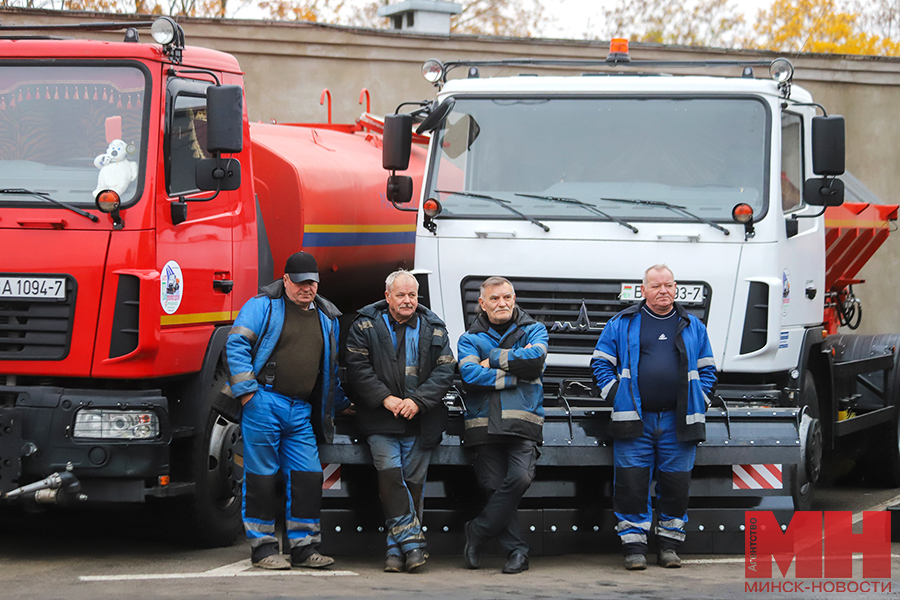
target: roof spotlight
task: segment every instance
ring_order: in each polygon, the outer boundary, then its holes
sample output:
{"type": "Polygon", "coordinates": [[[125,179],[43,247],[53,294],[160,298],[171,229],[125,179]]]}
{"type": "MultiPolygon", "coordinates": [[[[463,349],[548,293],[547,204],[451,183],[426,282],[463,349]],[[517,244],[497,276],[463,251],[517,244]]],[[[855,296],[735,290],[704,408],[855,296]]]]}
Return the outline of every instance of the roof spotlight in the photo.
{"type": "Polygon", "coordinates": [[[793,74],[793,68],[791,64],[787,59],[779,58],[772,61],[769,71],[773,80],[780,84],[786,83],[791,81],[793,74]]]}
{"type": "Polygon", "coordinates": [[[438,83],[444,78],[444,65],[439,61],[435,59],[429,59],[423,64],[422,71],[423,76],[429,83],[438,83]]]}
{"type": "Polygon", "coordinates": [[[151,35],[154,41],[161,45],[166,46],[174,42],[176,37],[177,26],[171,18],[167,17],[161,17],[154,21],[151,27],[151,35]]]}

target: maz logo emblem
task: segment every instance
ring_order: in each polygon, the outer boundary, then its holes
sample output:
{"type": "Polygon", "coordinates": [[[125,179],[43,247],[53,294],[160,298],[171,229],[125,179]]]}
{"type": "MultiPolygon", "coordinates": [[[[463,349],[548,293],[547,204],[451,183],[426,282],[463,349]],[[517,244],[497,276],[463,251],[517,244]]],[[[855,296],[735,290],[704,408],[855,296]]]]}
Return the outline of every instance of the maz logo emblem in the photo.
{"type": "Polygon", "coordinates": [[[601,331],[603,327],[597,326],[592,326],[590,322],[588,313],[585,302],[583,301],[577,318],[574,324],[570,322],[566,322],[556,321],[550,331],[569,332],[579,332],[577,333],[596,331],[601,331]]]}

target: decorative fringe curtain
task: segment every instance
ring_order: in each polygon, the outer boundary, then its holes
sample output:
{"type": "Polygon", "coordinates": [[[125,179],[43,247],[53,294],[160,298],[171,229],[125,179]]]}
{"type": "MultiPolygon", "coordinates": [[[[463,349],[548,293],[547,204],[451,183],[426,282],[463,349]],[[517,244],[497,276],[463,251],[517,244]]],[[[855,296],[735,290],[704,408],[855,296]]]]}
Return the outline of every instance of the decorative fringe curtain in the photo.
{"type": "Polygon", "coordinates": [[[131,92],[121,92],[111,85],[77,84],[64,84],[60,85],[52,84],[44,85],[26,85],[7,93],[0,93],[0,110],[4,110],[8,107],[13,108],[19,103],[32,101],[85,100],[101,101],[116,105],[118,108],[135,109],[140,109],[142,101],[143,91],[131,92]]]}

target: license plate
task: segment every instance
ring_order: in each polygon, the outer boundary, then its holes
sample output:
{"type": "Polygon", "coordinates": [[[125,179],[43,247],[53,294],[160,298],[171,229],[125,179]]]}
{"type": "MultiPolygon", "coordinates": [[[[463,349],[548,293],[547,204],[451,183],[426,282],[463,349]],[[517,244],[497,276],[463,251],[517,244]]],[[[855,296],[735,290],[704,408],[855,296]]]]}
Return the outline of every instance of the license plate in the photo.
{"type": "Polygon", "coordinates": [[[0,276],[0,299],[11,298],[17,299],[26,298],[53,299],[65,299],[65,279],[53,277],[12,277],[0,276]]]}
{"type": "MultiPolygon", "coordinates": [[[[676,301],[683,304],[701,304],[704,300],[704,286],[696,284],[687,284],[685,285],[678,285],[676,289],[676,301]]],[[[640,283],[622,283],[619,299],[625,301],[639,301],[643,299],[640,283]]]]}

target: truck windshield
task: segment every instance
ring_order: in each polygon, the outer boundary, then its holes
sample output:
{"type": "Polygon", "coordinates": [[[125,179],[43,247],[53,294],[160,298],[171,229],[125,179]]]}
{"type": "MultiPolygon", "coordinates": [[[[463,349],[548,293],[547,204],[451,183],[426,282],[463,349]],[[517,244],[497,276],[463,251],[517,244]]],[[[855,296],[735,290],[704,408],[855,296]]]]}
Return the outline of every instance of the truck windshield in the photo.
{"type": "Polygon", "coordinates": [[[95,192],[100,187],[118,191],[123,205],[134,199],[139,190],[142,176],[146,119],[145,89],[148,84],[146,75],[140,68],[128,66],[86,66],[82,63],[76,66],[0,65],[0,188],[7,190],[25,189],[38,194],[0,193],[0,204],[25,204],[47,208],[48,203],[42,195],[70,205],[93,206],[95,192]]]}
{"type": "Polygon", "coordinates": [[[428,193],[441,199],[444,208],[439,218],[510,218],[510,212],[496,203],[484,202],[462,194],[437,193],[442,190],[485,194],[506,202],[508,206],[539,220],[697,221],[686,215],[666,209],[660,202],[679,206],[707,221],[731,222],[731,209],[738,203],[750,204],[758,221],[766,212],[768,148],[768,112],[763,101],[749,98],[497,98],[457,97],[455,107],[438,133],[428,193]],[[598,208],[604,214],[592,213],[573,202],[549,202],[535,196],[575,199],[598,208]]]}

